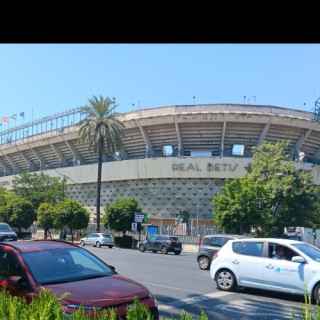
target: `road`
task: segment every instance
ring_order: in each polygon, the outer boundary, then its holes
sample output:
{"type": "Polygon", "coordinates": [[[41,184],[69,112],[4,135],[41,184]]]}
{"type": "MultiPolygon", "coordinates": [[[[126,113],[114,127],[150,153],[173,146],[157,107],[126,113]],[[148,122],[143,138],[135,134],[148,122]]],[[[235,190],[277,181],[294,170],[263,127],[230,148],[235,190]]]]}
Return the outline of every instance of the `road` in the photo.
{"type": "Polygon", "coordinates": [[[303,297],[281,294],[249,289],[234,293],[224,292],[217,290],[207,271],[201,271],[196,264],[196,255],[192,253],[183,253],[179,256],[158,254],[117,248],[98,248],[86,247],[109,264],[113,265],[119,273],[143,284],[152,292],[157,299],[161,317],[167,317],[180,314],[182,310],[199,315],[202,308],[207,314],[209,319],[220,320],[232,319],[239,320],[251,320],[255,319],[270,320],[292,319],[292,315],[296,315],[294,319],[301,319],[301,312],[303,305],[303,297]]]}

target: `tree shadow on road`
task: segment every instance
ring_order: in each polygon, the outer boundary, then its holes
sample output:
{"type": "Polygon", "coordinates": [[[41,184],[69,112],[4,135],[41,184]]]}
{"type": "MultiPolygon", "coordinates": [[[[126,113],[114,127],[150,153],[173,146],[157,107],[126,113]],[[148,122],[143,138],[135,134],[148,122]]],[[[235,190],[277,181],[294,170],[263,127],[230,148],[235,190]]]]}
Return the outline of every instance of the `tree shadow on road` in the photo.
{"type": "Polygon", "coordinates": [[[209,319],[216,320],[225,320],[229,319],[242,320],[252,320],[260,319],[264,320],[287,319],[301,319],[302,309],[300,302],[303,302],[303,298],[290,295],[269,293],[261,290],[251,290],[241,291],[247,294],[243,295],[240,293],[235,293],[228,295],[223,298],[207,297],[203,295],[190,295],[185,299],[173,299],[172,297],[164,295],[155,295],[159,303],[160,315],[163,317],[177,317],[183,310],[195,316],[199,316],[201,309],[205,311],[209,319]],[[269,298],[281,299],[279,302],[269,298]],[[295,305],[296,301],[300,304],[295,305]],[[260,299],[264,297],[268,299],[260,299]]]}

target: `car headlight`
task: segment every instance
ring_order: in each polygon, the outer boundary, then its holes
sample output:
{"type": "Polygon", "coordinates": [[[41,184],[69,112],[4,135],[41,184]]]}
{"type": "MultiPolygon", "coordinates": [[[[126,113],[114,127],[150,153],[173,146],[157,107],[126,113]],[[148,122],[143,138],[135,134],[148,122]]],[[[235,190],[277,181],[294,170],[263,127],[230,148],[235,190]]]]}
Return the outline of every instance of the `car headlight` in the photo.
{"type": "Polygon", "coordinates": [[[76,304],[68,304],[64,306],[67,308],[75,311],[80,309],[81,308],[86,311],[98,311],[102,309],[101,307],[88,306],[84,305],[76,304]]]}

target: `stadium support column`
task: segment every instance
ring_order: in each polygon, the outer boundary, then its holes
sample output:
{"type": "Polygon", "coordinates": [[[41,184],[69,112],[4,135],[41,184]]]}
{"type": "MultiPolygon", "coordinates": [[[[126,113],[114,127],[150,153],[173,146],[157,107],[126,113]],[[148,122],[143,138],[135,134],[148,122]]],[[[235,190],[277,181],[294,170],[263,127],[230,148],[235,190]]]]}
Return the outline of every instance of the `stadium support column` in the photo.
{"type": "Polygon", "coordinates": [[[37,159],[39,162],[40,166],[40,170],[44,169],[45,167],[45,163],[44,159],[43,159],[38,151],[33,148],[31,148],[31,150],[33,154],[37,159]]]}
{"type": "Polygon", "coordinates": [[[64,161],[64,157],[63,154],[58,148],[55,144],[50,144],[51,148],[54,152],[60,163],[60,165],[63,165],[64,161]]]}
{"type": "Polygon", "coordinates": [[[4,157],[6,160],[10,165],[12,169],[13,173],[17,173],[19,172],[19,168],[8,155],[4,155],[4,157]]]}
{"type": "Polygon", "coordinates": [[[32,161],[26,157],[27,156],[23,153],[24,152],[20,150],[16,144],[15,147],[18,153],[19,153],[26,163],[29,169],[32,169],[33,165],[32,161]]]}
{"type": "Polygon", "coordinates": [[[74,160],[74,162],[79,162],[79,164],[83,163],[83,159],[82,157],[71,141],[65,140],[65,142],[68,147],[72,153],[74,160]]]}
{"type": "Polygon", "coordinates": [[[175,119],[175,128],[177,137],[178,145],[178,157],[183,156],[183,148],[181,135],[180,131],[179,122],[178,124],[176,117],[175,119]]]}
{"type": "Polygon", "coordinates": [[[313,130],[309,129],[303,132],[303,133],[297,141],[296,143],[294,152],[298,155],[305,141],[310,135],[312,131],[313,130]]]}
{"type": "Polygon", "coordinates": [[[270,122],[269,122],[266,124],[265,125],[258,139],[257,145],[258,145],[259,147],[260,143],[261,145],[266,136],[269,130],[270,126],[270,122]]]}
{"type": "Polygon", "coordinates": [[[145,145],[145,156],[148,157],[152,157],[153,155],[153,151],[151,143],[146,131],[143,127],[138,120],[135,120],[136,124],[138,127],[143,138],[145,145]]]}
{"type": "Polygon", "coordinates": [[[220,154],[221,159],[224,155],[224,145],[225,135],[227,123],[228,122],[224,121],[223,124],[221,136],[220,154]]]}

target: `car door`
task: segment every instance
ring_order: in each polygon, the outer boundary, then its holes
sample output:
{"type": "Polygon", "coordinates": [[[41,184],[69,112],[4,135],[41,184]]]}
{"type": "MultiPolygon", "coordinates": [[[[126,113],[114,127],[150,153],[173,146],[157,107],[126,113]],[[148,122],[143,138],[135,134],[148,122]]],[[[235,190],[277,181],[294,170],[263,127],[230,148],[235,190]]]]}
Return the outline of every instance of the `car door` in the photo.
{"type": "Polygon", "coordinates": [[[307,281],[308,273],[309,275],[308,268],[309,268],[308,264],[302,263],[292,262],[291,260],[293,256],[299,256],[301,255],[288,246],[272,242],[269,242],[268,245],[267,257],[266,262],[264,268],[264,278],[268,287],[268,289],[293,293],[299,293],[303,294],[305,289],[305,285],[307,281]],[[276,252],[279,247],[282,247],[282,249],[286,254],[282,257],[276,256],[276,252]]]}
{"type": "Polygon", "coordinates": [[[155,239],[155,241],[153,243],[153,250],[160,250],[162,245],[162,242],[163,240],[161,236],[157,236],[155,239]]]}
{"type": "Polygon", "coordinates": [[[9,291],[11,295],[20,296],[24,296],[31,291],[31,287],[27,277],[25,271],[15,253],[10,250],[6,250],[2,247],[0,247],[0,289],[5,289],[9,291]],[[15,286],[8,285],[8,278],[14,276],[18,276],[22,278],[15,286]]]}
{"type": "Polygon", "coordinates": [[[232,244],[233,255],[228,258],[231,265],[235,273],[238,280],[238,284],[249,287],[263,288],[263,275],[265,263],[266,258],[264,257],[265,247],[265,241],[234,241],[232,244]]]}
{"type": "Polygon", "coordinates": [[[93,234],[89,234],[87,238],[86,243],[90,245],[94,244],[94,235],[96,234],[91,233],[93,234]]]}

